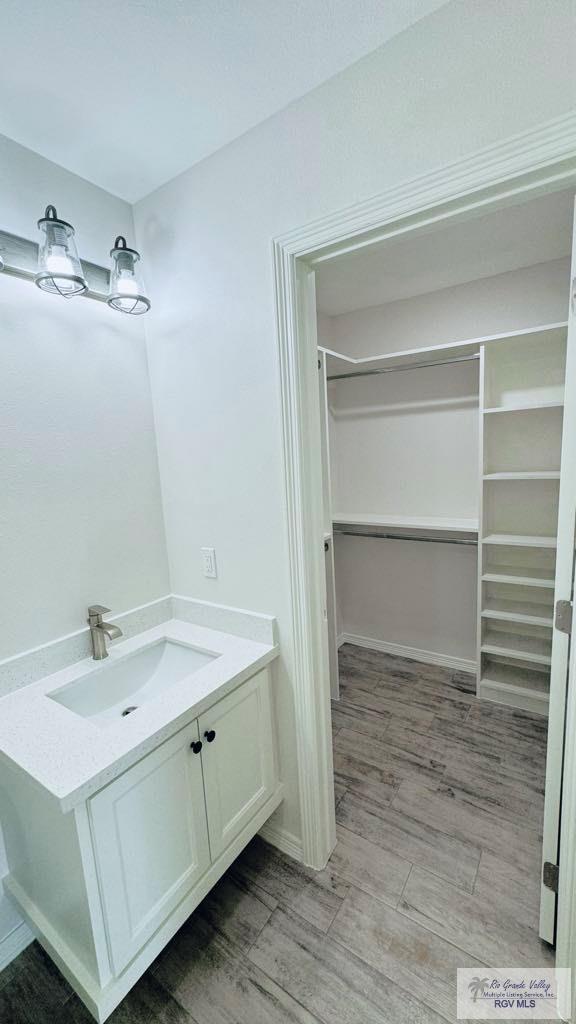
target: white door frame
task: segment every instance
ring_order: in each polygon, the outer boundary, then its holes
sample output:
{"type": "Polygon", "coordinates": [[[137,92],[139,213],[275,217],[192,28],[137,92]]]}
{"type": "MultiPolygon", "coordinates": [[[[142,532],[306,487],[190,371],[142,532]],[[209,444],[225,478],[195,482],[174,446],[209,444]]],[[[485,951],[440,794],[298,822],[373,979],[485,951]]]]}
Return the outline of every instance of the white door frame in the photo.
{"type": "MultiPolygon", "coordinates": [[[[335,843],[331,737],[329,722],[329,685],[324,622],[325,590],[321,496],[320,429],[317,389],[316,320],[313,267],[324,261],[450,217],[501,205],[576,183],[576,113],[570,113],[454,163],[282,236],[273,241],[282,413],[284,469],[294,652],[293,670],[303,858],[306,863],[320,869],[325,865],[335,843]]],[[[572,949],[576,958],[576,903],[567,894],[576,892],[576,827],[563,834],[558,960],[572,966],[572,949]]],[[[564,786],[564,809],[572,822],[576,822],[576,777],[564,786]]],[[[576,736],[576,698],[573,694],[568,706],[568,733],[576,736]]]]}

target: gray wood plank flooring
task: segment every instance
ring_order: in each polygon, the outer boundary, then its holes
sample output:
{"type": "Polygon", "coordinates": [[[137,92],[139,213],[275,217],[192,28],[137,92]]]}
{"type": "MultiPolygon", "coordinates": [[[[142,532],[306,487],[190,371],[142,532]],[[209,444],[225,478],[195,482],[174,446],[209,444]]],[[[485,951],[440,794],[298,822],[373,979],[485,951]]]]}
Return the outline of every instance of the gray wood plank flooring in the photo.
{"type": "MultiPolygon", "coordinates": [[[[539,880],[547,723],[536,716],[476,700],[472,676],[346,645],[341,650],[342,692],[333,714],[337,847],[323,872],[312,871],[255,838],[109,1019],[112,1024],[438,1024],[455,1021],[455,968],[550,964],[554,953],[538,939],[539,880]]],[[[0,1021],[5,1024],[89,1024],[92,1018],[36,942],[0,974],[0,1021]]]]}

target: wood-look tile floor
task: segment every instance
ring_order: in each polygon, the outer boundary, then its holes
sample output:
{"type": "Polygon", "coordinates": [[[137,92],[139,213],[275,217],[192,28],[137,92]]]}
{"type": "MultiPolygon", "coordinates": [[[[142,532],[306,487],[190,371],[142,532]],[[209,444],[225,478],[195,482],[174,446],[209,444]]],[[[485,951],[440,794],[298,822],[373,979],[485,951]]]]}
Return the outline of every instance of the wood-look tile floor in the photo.
{"type": "MultiPolygon", "coordinates": [[[[546,730],[543,718],[475,700],[472,676],[345,645],[340,651],[341,699],[333,708],[335,781],[338,844],[326,869],[316,874],[255,838],[110,1018],[111,1024],[430,1024],[455,1021],[455,968],[550,964],[554,955],[537,935],[546,730]]],[[[36,942],[0,974],[0,1021],[4,1024],[89,1024],[92,1019],[36,942]]]]}

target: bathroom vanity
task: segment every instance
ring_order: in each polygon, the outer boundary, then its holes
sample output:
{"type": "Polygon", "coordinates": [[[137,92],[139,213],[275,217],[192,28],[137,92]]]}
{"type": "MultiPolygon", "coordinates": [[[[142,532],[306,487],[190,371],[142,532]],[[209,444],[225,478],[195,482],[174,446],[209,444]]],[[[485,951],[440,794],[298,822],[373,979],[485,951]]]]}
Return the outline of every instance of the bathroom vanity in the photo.
{"type": "Polygon", "coordinates": [[[278,648],[173,620],[114,647],[105,662],[84,661],[11,694],[1,701],[0,742],[1,809],[11,872],[4,882],[39,940],[98,1021],[104,1021],[281,801],[271,706],[270,667],[278,648]]]}

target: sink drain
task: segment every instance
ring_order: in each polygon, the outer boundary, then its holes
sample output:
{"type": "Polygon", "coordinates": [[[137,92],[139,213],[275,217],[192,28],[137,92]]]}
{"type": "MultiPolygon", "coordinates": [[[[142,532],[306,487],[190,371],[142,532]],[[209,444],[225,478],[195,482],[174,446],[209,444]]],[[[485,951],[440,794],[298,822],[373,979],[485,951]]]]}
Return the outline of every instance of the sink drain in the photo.
{"type": "Polygon", "coordinates": [[[127,716],[136,710],[137,710],[138,706],[128,706],[128,707],[124,709],[121,713],[122,717],[126,717],[127,716]]]}

